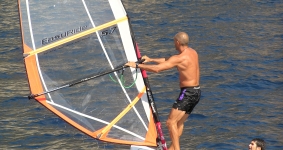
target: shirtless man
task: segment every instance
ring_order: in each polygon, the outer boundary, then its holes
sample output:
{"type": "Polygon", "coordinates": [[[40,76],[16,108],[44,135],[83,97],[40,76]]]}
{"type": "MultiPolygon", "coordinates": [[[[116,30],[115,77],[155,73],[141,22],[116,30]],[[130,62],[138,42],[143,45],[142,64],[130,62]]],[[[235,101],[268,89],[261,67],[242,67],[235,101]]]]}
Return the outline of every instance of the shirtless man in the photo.
{"type": "Polygon", "coordinates": [[[171,56],[169,59],[161,58],[150,58],[146,56],[143,56],[142,59],[145,59],[144,63],[149,62],[153,62],[158,63],[153,65],[145,64],[137,64],[134,62],[129,62],[124,65],[132,67],[134,68],[137,67],[144,70],[157,73],[164,70],[170,69],[176,66],[179,72],[179,77],[180,83],[179,83],[181,90],[180,94],[173,105],[166,124],[169,130],[170,135],[172,142],[168,150],[180,150],[179,139],[182,134],[183,130],[184,123],[189,116],[193,109],[199,101],[201,93],[199,85],[199,80],[200,76],[199,69],[198,55],[196,51],[188,46],[189,41],[189,37],[185,32],[180,32],[175,35],[174,40],[175,47],[179,54],[171,56]]]}

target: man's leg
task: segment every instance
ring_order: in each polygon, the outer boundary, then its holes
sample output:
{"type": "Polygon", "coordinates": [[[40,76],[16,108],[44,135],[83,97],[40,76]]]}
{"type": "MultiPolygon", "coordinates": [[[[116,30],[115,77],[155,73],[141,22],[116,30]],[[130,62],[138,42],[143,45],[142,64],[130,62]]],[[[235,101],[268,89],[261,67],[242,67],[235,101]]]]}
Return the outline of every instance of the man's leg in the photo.
{"type": "Polygon", "coordinates": [[[183,132],[184,122],[188,119],[189,115],[190,114],[186,114],[181,118],[182,119],[178,121],[177,125],[178,129],[179,137],[180,139],[180,135],[181,136],[183,132]]]}
{"type": "MultiPolygon", "coordinates": [[[[184,123],[187,119],[189,116],[189,114],[185,114],[180,121],[178,121],[177,125],[179,138],[179,140],[183,132],[184,123]]],[[[172,142],[169,148],[169,150],[174,150],[174,149],[172,142]]]]}
{"type": "Polygon", "coordinates": [[[185,114],[185,111],[183,111],[176,109],[172,108],[167,121],[166,123],[169,130],[169,132],[171,139],[172,142],[170,148],[169,146],[169,150],[180,150],[179,141],[179,137],[182,133],[183,129],[183,124],[185,120],[186,117],[187,119],[188,114],[185,114]],[[179,129],[180,127],[180,131],[179,129]]]}

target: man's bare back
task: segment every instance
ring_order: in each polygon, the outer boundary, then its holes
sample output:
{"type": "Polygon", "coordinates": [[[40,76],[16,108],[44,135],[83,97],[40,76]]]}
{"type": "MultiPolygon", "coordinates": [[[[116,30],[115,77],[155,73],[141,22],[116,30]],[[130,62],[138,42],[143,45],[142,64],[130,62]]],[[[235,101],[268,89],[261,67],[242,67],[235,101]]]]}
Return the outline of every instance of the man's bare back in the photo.
{"type": "Polygon", "coordinates": [[[177,59],[180,59],[181,61],[177,66],[177,68],[179,72],[180,87],[189,87],[198,86],[199,84],[199,68],[198,55],[196,51],[191,48],[187,47],[182,53],[178,55],[177,59]]]}

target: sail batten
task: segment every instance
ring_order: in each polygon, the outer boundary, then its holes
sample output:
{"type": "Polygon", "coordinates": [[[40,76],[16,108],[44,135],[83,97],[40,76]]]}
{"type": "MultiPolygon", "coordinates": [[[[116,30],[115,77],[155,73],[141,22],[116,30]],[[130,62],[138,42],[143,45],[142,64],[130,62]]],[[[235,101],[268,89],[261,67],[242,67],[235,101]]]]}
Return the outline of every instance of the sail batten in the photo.
{"type": "MultiPolygon", "coordinates": [[[[60,40],[48,45],[42,47],[37,49],[33,45],[33,51],[26,53],[24,53],[24,56],[29,56],[34,55],[39,53],[44,52],[51,49],[64,44],[75,40],[91,34],[100,30],[114,25],[120,22],[126,21],[127,19],[127,17],[125,16],[123,17],[118,19],[104,24],[93,28],[86,31],[84,31],[78,34],[76,34],[67,38],[60,40]]],[[[84,27],[82,27],[82,30],[84,30],[84,27]]],[[[66,31],[65,34],[67,34],[66,31]]],[[[32,33],[32,30],[31,31],[32,33]]]]}
{"type": "Polygon", "coordinates": [[[23,52],[25,65],[31,93],[33,98],[59,117],[66,121],[77,129],[94,138],[107,142],[130,145],[149,146],[157,147],[157,131],[148,98],[148,91],[140,69],[136,69],[128,67],[120,67],[129,61],[138,61],[137,55],[131,34],[129,21],[125,10],[120,0],[76,0],[60,1],[56,0],[40,1],[18,0],[19,8],[23,46],[23,52]],[[108,76],[115,76],[116,83],[108,76]],[[126,88],[125,85],[133,85],[126,88]],[[81,79],[78,81],[73,79],[81,79]]]}

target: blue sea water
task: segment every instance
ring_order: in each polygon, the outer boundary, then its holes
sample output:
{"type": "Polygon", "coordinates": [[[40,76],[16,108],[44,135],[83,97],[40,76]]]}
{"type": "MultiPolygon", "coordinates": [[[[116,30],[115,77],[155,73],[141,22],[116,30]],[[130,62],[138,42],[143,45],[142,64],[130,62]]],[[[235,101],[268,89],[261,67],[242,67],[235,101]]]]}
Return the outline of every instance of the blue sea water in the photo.
{"type": "MultiPolygon", "coordinates": [[[[274,150],[283,150],[283,68],[283,0],[269,0],[237,1],[223,0],[209,1],[167,0],[161,1],[153,0],[149,1],[143,0],[132,1],[128,0],[123,0],[132,22],[137,41],[143,55],[147,55],[151,57],[168,57],[176,53],[172,38],[178,31],[186,31],[190,37],[190,46],[198,51],[199,55],[201,71],[201,81],[202,95],[201,100],[185,124],[184,132],[180,141],[181,149],[210,149],[221,150],[248,149],[249,142],[254,138],[263,138],[267,144],[267,149],[274,150]]],[[[22,56],[20,32],[16,1],[4,0],[0,5],[0,105],[0,145],[0,149],[124,149],[125,147],[98,142],[83,134],[63,121],[34,101],[30,101],[25,97],[29,92],[22,56]]],[[[178,74],[176,68],[156,74],[149,73],[149,77],[168,144],[171,143],[165,123],[173,101],[179,92],[178,81],[178,74]]]]}

